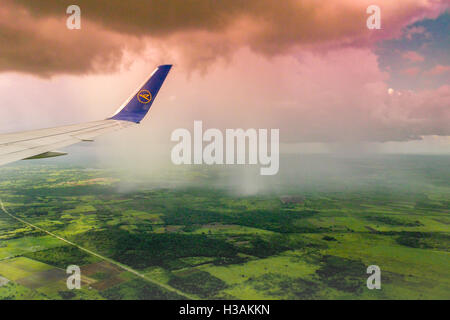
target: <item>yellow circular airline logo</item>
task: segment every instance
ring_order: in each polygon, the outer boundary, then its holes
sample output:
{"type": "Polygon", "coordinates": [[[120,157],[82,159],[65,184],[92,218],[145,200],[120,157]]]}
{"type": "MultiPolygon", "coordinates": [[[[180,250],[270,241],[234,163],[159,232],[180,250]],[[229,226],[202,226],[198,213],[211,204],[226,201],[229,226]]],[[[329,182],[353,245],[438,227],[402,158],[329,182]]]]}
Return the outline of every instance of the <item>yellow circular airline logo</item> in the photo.
{"type": "Polygon", "coordinates": [[[139,91],[137,95],[137,98],[141,103],[146,104],[150,102],[152,98],[152,96],[150,92],[148,90],[144,89],[144,90],[139,91]]]}

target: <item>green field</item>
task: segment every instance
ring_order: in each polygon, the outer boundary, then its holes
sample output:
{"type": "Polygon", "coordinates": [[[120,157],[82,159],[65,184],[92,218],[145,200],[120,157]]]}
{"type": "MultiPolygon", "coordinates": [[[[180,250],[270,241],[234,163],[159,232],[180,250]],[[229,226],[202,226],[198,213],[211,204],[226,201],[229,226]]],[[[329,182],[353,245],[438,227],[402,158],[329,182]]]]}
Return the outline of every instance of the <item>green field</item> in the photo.
{"type": "Polygon", "coordinates": [[[0,212],[0,279],[8,279],[0,281],[0,299],[175,299],[183,297],[166,288],[171,287],[194,298],[211,299],[450,299],[450,156],[387,156],[364,159],[314,158],[283,159],[279,176],[265,179],[257,176],[250,187],[238,179],[243,175],[238,171],[219,171],[214,168],[174,169],[151,176],[132,176],[101,169],[89,170],[66,163],[20,163],[0,168],[0,198],[9,212],[31,223],[110,259],[106,261],[23,224],[0,212]],[[65,270],[68,265],[79,265],[82,271],[82,289],[69,291],[65,286],[65,270]],[[375,264],[381,268],[382,290],[368,290],[366,268],[375,264]],[[116,264],[130,267],[156,282],[144,280],[116,264]]]}

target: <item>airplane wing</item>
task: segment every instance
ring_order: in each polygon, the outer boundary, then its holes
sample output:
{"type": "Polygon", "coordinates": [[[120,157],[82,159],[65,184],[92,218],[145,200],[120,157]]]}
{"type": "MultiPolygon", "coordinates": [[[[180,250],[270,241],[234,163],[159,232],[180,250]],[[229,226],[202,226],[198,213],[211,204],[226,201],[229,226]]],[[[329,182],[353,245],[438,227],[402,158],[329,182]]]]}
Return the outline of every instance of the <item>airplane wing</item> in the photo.
{"type": "Polygon", "coordinates": [[[2,165],[16,161],[26,159],[35,159],[53,157],[67,154],[56,150],[83,141],[89,141],[98,136],[113,131],[137,125],[146,116],[171,68],[171,65],[161,65],[154,71],[150,77],[118,110],[113,116],[107,119],[98,121],[52,128],[4,134],[0,134],[0,165],[2,165]]]}

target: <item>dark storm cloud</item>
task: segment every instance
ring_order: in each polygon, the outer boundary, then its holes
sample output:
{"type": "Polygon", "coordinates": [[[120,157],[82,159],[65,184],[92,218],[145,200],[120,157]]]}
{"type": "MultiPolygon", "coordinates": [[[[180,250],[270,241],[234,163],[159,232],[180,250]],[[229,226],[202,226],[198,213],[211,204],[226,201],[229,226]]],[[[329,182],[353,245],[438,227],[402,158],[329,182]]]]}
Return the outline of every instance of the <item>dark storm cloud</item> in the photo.
{"type": "MultiPolygon", "coordinates": [[[[66,17],[49,17],[38,19],[32,16],[29,11],[13,5],[10,1],[6,0],[0,8],[0,71],[6,72],[10,71],[31,73],[46,77],[58,73],[68,73],[77,74],[100,71],[109,71],[114,69],[122,59],[125,38],[105,31],[98,28],[91,28],[87,34],[66,29],[66,17]]],[[[134,39],[130,39],[127,45],[132,46],[134,39]]]]}
{"type": "Polygon", "coordinates": [[[148,45],[166,50],[175,50],[185,57],[185,64],[194,67],[201,65],[201,61],[210,62],[221,56],[227,56],[240,47],[247,46],[258,52],[268,55],[284,53],[296,46],[320,48],[332,46],[368,45],[377,39],[392,35],[399,31],[404,24],[424,15],[431,15],[440,10],[439,2],[429,3],[417,0],[407,0],[400,6],[386,0],[379,0],[381,8],[389,11],[384,22],[390,27],[375,33],[366,29],[366,8],[372,1],[347,1],[285,0],[281,1],[267,0],[160,0],[147,1],[97,0],[58,1],[3,0],[0,16],[0,40],[2,44],[0,51],[0,71],[21,71],[44,75],[60,73],[81,73],[114,70],[120,62],[124,50],[138,52],[148,45]],[[82,12],[82,30],[70,31],[65,28],[66,8],[72,4],[80,5],[82,12]]]}

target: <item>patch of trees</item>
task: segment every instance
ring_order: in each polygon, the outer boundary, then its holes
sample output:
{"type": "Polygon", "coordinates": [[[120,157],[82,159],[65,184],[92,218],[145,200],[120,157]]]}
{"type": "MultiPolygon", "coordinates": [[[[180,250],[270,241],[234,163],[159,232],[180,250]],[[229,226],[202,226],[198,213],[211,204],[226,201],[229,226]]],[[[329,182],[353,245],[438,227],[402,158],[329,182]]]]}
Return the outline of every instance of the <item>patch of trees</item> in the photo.
{"type": "Polygon", "coordinates": [[[182,276],[172,276],[168,284],[183,291],[198,295],[202,298],[209,298],[213,297],[220,291],[226,288],[227,284],[223,281],[211,275],[207,272],[201,271],[195,271],[182,276]]]}
{"type": "Polygon", "coordinates": [[[337,239],[333,237],[329,236],[324,236],[322,239],[326,241],[337,241],[337,239]]]}
{"type": "Polygon", "coordinates": [[[396,238],[396,242],[402,245],[414,248],[429,249],[439,249],[447,251],[450,250],[450,235],[428,232],[400,232],[398,237],[396,238]]]}
{"type": "Polygon", "coordinates": [[[172,292],[166,290],[156,285],[147,282],[140,279],[135,279],[107,289],[99,293],[107,299],[112,300],[184,300],[184,297],[172,292]]]}
{"type": "Polygon", "coordinates": [[[311,210],[295,211],[282,209],[268,210],[262,210],[242,211],[234,212],[230,214],[224,214],[206,210],[200,210],[185,208],[178,208],[165,213],[163,219],[166,224],[191,226],[196,225],[215,223],[229,224],[233,224],[263,229],[281,233],[310,232],[322,232],[327,231],[326,228],[303,227],[297,226],[292,222],[298,219],[310,217],[318,212],[311,210]]]}
{"type": "Polygon", "coordinates": [[[419,221],[418,220],[414,221],[407,221],[401,220],[397,218],[386,216],[372,216],[367,218],[368,220],[394,226],[399,226],[414,227],[423,226],[423,224],[419,221]]]}
{"type": "Polygon", "coordinates": [[[29,258],[35,260],[64,269],[65,269],[70,265],[77,265],[82,266],[93,262],[94,259],[87,253],[73,246],[63,246],[24,254],[24,256],[29,258]]]}
{"type": "Polygon", "coordinates": [[[235,257],[238,252],[234,246],[224,240],[211,238],[204,235],[199,235],[179,234],[175,233],[169,234],[152,234],[135,232],[131,233],[127,231],[118,229],[108,229],[110,230],[90,231],[77,236],[75,241],[108,255],[113,259],[138,269],[156,265],[163,266],[172,260],[180,258],[194,256],[217,257],[235,257]]]}
{"type": "Polygon", "coordinates": [[[366,267],[362,262],[330,255],[324,255],[321,260],[322,264],[321,268],[316,271],[316,273],[319,277],[326,285],[346,292],[355,293],[360,293],[365,285],[366,283],[366,267]]]}
{"type": "Polygon", "coordinates": [[[74,292],[70,291],[58,291],[58,293],[61,297],[64,300],[68,300],[72,299],[76,297],[76,294],[74,292]]]}

